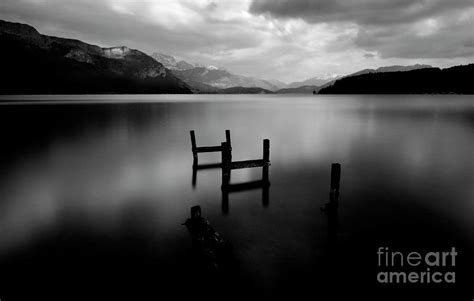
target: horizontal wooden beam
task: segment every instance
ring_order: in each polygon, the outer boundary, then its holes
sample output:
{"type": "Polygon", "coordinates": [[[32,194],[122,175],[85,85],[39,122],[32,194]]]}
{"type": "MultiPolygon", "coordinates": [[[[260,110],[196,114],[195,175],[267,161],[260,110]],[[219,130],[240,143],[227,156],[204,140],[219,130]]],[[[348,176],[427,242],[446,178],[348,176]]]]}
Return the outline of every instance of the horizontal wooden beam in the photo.
{"type": "Polygon", "coordinates": [[[193,169],[197,170],[201,170],[212,169],[221,168],[222,166],[222,164],[220,163],[214,163],[212,164],[207,164],[193,165],[193,169]]]}
{"type": "Polygon", "coordinates": [[[266,166],[270,166],[270,162],[262,159],[258,159],[259,160],[257,160],[235,161],[230,163],[230,169],[234,169],[251,168],[262,167],[266,166]]]}
{"type": "Polygon", "coordinates": [[[222,148],[221,146],[208,146],[204,147],[197,147],[193,150],[198,153],[213,152],[219,152],[223,149],[222,148]]]}

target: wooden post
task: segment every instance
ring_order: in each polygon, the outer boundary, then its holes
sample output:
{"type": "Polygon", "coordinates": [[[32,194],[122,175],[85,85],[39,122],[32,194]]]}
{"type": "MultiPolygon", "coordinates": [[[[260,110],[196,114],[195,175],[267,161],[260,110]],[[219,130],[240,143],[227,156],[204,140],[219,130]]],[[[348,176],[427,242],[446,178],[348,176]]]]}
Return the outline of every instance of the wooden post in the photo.
{"type": "Polygon", "coordinates": [[[226,136],[226,141],[231,149],[232,145],[231,147],[231,141],[230,130],[226,130],[225,132],[226,136]]]}
{"type": "Polygon", "coordinates": [[[192,146],[193,158],[193,164],[197,164],[198,158],[197,152],[196,149],[197,148],[196,145],[195,133],[194,130],[191,130],[190,133],[192,146]]]}
{"type": "Polygon", "coordinates": [[[229,146],[227,142],[222,142],[221,144],[222,150],[221,154],[222,174],[222,185],[224,189],[229,183],[230,181],[230,153],[229,146]]]}
{"type": "Polygon", "coordinates": [[[269,162],[270,150],[270,140],[268,139],[264,139],[263,142],[263,159],[265,162],[269,162]]]}
{"type": "Polygon", "coordinates": [[[269,185],[270,187],[269,178],[269,173],[270,151],[270,140],[268,139],[264,139],[263,142],[263,160],[265,164],[262,168],[262,179],[263,183],[262,192],[262,203],[264,207],[268,207],[269,203],[269,185]]]}
{"type": "Polygon", "coordinates": [[[226,141],[228,145],[230,153],[229,151],[229,161],[232,161],[232,156],[231,149],[232,151],[231,141],[230,130],[226,130],[225,132],[226,136],[226,141]]]}
{"type": "Polygon", "coordinates": [[[201,217],[201,207],[197,205],[192,207],[191,208],[191,218],[197,218],[201,217]]]}
{"type": "Polygon", "coordinates": [[[269,180],[269,174],[268,176],[269,169],[269,165],[270,159],[269,161],[270,153],[270,140],[268,139],[264,139],[263,142],[263,160],[265,164],[262,169],[262,179],[266,184],[269,180]]]}

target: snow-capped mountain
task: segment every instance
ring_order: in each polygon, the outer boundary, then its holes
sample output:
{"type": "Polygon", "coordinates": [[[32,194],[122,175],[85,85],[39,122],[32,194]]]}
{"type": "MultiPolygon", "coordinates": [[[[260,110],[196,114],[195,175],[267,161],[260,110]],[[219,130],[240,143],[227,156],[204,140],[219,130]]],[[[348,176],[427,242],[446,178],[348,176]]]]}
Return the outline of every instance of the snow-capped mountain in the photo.
{"type": "Polygon", "coordinates": [[[167,69],[174,70],[187,70],[196,67],[196,65],[194,64],[189,63],[183,60],[177,61],[176,58],[170,55],[163,54],[161,53],[156,52],[151,55],[152,58],[164,65],[167,69]]]}
{"type": "Polygon", "coordinates": [[[228,71],[212,65],[191,64],[183,60],[178,61],[172,56],[156,52],[151,55],[154,59],[162,64],[167,68],[171,70],[173,74],[195,88],[200,91],[216,89],[224,89],[232,87],[244,87],[248,88],[253,87],[259,87],[267,90],[274,91],[286,87],[286,84],[276,80],[266,80],[234,74],[228,71]]]}
{"type": "Polygon", "coordinates": [[[274,91],[278,90],[281,87],[269,81],[261,79],[234,74],[229,72],[230,71],[220,69],[213,66],[208,66],[206,67],[198,67],[186,70],[172,70],[173,74],[190,85],[195,87],[194,83],[204,84],[215,88],[222,89],[233,87],[244,87],[248,88],[253,87],[259,87],[267,90],[274,91]]]}
{"type": "Polygon", "coordinates": [[[329,75],[325,76],[317,76],[303,81],[297,82],[293,82],[288,85],[288,88],[295,88],[303,86],[322,86],[341,77],[340,75],[329,75]]]}

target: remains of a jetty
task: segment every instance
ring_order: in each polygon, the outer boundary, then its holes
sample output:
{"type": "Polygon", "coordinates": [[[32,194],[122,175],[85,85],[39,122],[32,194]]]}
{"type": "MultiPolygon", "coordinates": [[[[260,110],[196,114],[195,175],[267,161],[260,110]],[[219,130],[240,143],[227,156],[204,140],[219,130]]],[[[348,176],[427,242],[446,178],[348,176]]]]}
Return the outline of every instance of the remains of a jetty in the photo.
{"type": "Polygon", "coordinates": [[[229,213],[229,193],[258,189],[262,189],[262,203],[265,208],[269,205],[269,189],[270,185],[269,178],[270,154],[270,140],[266,139],[263,140],[263,154],[261,159],[238,161],[232,161],[232,150],[230,134],[230,130],[226,130],[226,141],[222,142],[220,146],[214,146],[196,147],[195,130],[190,131],[193,159],[193,164],[192,183],[193,189],[196,185],[197,177],[197,172],[201,170],[221,168],[222,172],[222,183],[221,187],[222,193],[222,211],[224,215],[229,213]],[[258,180],[241,183],[230,183],[231,171],[237,169],[244,169],[247,168],[262,168],[262,179],[258,180]],[[203,152],[221,152],[221,162],[209,164],[198,164],[198,154],[203,152]]]}

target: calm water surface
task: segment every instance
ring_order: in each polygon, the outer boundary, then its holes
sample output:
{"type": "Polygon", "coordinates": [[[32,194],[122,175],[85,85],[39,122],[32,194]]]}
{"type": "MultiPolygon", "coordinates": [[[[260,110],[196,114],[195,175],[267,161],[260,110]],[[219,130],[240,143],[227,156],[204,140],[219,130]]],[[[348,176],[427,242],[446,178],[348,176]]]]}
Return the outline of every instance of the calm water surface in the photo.
{"type": "MultiPolygon", "coordinates": [[[[197,284],[208,295],[215,282],[232,296],[239,292],[269,297],[323,292],[339,296],[371,291],[383,297],[389,292],[410,292],[414,287],[384,288],[376,284],[376,249],[381,246],[412,251],[456,249],[460,252],[457,291],[473,281],[474,219],[474,96],[269,96],[251,95],[123,96],[82,96],[2,97],[0,107],[0,132],[2,136],[0,182],[0,295],[14,296],[30,288],[49,295],[61,288],[87,295],[93,290],[118,293],[124,290],[160,296],[164,293],[191,294],[184,289],[197,284]],[[195,130],[198,145],[219,145],[225,138],[224,129],[231,129],[234,160],[258,159],[262,157],[262,139],[271,139],[269,204],[264,203],[260,189],[229,194],[228,212],[223,212],[220,169],[201,170],[196,174],[196,185],[192,186],[192,158],[189,132],[195,130]],[[233,244],[236,263],[228,282],[211,278],[207,283],[191,261],[191,240],[183,224],[192,205],[199,205],[216,230],[233,244]],[[331,162],[342,163],[341,191],[336,233],[328,231],[328,217],[319,210],[328,199],[331,162]]],[[[260,168],[232,172],[232,183],[256,180],[262,176],[260,168]]],[[[200,163],[220,163],[220,153],[200,155],[200,163]]],[[[452,292],[452,287],[430,287],[430,292],[452,292]]]]}

